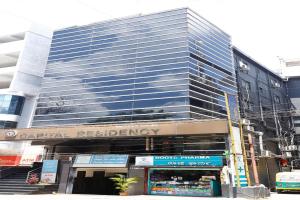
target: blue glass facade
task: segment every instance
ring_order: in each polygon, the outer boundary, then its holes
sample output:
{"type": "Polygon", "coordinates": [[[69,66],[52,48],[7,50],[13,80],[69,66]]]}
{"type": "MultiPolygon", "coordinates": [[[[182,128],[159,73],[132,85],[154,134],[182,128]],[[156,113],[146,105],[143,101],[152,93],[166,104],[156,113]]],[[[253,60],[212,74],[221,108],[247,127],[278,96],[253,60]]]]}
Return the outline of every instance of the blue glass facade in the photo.
{"type": "Polygon", "coordinates": [[[236,93],[235,76],[232,61],[231,40],[229,36],[189,9],[178,9],[149,15],[113,20],[89,25],[58,30],[54,34],[45,75],[33,122],[33,127],[85,124],[94,124],[137,121],[224,118],[226,114],[224,92],[236,93]]]}
{"type": "Polygon", "coordinates": [[[7,129],[16,128],[17,126],[17,122],[9,121],[0,121],[0,129],[7,129]]]}
{"type": "MultiPolygon", "coordinates": [[[[21,115],[25,100],[25,97],[21,96],[14,95],[8,94],[0,94],[0,115],[4,115],[2,116],[9,115],[21,115]]],[[[4,129],[15,128],[17,127],[17,122],[13,121],[9,121],[5,116],[3,119],[5,120],[0,120],[0,129],[4,129]]]]}
{"type": "Polygon", "coordinates": [[[5,94],[0,94],[0,114],[6,114],[17,115],[21,115],[21,114],[25,99],[25,97],[21,96],[5,94]]]}

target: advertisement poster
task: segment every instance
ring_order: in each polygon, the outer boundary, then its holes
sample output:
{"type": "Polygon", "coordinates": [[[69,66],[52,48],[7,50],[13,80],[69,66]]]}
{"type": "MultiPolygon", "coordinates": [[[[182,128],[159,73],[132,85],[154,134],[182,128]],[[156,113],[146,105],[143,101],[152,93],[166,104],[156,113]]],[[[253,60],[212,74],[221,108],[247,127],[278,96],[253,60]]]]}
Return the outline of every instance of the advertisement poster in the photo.
{"type": "Polygon", "coordinates": [[[18,166],[21,158],[21,156],[13,155],[1,155],[0,158],[0,166],[18,166]]]}
{"type": "Polygon", "coordinates": [[[237,123],[238,123],[239,119],[240,119],[238,107],[237,95],[227,94],[228,102],[228,104],[230,112],[230,117],[232,122],[237,123]]]}
{"type": "Polygon", "coordinates": [[[42,171],[41,176],[41,183],[55,183],[56,179],[57,170],[58,164],[58,160],[44,160],[43,163],[42,171]]]}
{"type": "Polygon", "coordinates": [[[21,166],[29,166],[33,165],[34,162],[42,162],[42,159],[44,151],[44,146],[26,146],[21,158],[20,165],[21,166]]]}

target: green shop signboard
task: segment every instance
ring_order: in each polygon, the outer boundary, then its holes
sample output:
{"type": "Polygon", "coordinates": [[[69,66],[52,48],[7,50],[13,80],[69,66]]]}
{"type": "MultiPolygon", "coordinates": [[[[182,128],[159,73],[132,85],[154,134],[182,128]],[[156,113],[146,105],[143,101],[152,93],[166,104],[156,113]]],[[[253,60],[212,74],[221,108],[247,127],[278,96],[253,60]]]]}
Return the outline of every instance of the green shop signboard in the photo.
{"type": "Polygon", "coordinates": [[[222,167],[223,165],[223,157],[221,156],[186,156],[183,155],[179,156],[150,156],[136,157],[136,166],[186,166],[196,166],[215,167],[222,167]]]}

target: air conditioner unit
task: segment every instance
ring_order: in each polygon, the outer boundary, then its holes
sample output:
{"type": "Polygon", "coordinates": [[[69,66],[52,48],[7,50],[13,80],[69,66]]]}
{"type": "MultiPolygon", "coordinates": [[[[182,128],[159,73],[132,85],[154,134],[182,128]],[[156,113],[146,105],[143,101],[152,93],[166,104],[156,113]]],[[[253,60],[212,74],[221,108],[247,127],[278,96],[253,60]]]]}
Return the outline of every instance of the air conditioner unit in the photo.
{"type": "Polygon", "coordinates": [[[271,157],[271,151],[267,150],[265,150],[261,152],[261,156],[264,157],[271,157]]]}
{"type": "Polygon", "coordinates": [[[285,146],[280,150],[288,152],[292,151],[296,151],[298,149],[296,145],[288,145],[290,146],[285,146]]]}
{"type": "Polygon", "coordinates": [[[249,126],[250,124],[250,120],[246,119],[242,119],[242,125],[246,125],[249,126]]]}
{"type": "Polygon", "coordinates": [[[295,145],[291,145],[287,146],[287,148],[289,151],[293,151],[297,150],[297,146],[295,145]]]}
{"type": "Polygon", "coordinates": [[[284,156],[287,158],[293,157],[292,156],[291,152],[284,152],[284,156]]]}
{"type": "Polygon", "coordinates": [[[271,80],[270,82],[271,82],[272,87],[276,88],[280,88],[281,87],[280,83],[275,80],[271,80]]]}
{"type": "Polygon", "coordinates": [[[243,127],[245,127],[245,130],[249,131],[254,132],[254,127],[249,125],[243,127]]]}
{"type": "Polygon", "coordinates": [[[249,66],[245,63],[243,61],[239,61],[239,65],[242,71],[249,71],[249,66]]]}

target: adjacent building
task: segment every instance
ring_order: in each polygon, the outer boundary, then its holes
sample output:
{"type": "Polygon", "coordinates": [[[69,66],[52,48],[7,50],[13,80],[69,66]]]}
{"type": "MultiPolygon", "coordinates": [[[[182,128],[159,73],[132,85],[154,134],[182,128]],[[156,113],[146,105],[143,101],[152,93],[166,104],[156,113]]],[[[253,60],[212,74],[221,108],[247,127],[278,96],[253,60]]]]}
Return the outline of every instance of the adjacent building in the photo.
{"type": "Polygon", "coordinates": [[[256,134],[257,154],[260,158],[258,164],[261,182],[270,187],[274,187],[275,181],[274,173],[281,171],[279,163],[279,158],[291,158],[293,154],[292,154],[288,147],[293,144],[294,132],[292,116],[294,107],[289,97],[288,82],[279,75],[273,72],[259,63],[236,47],[233,48],[234,59],[234,63],[236,71],[239,99],[239,107],[241,116],[244,120],[246,131],[255,132],[256,134]],[[259,138],[262,139],[260,144],[259,138]],[[266,169],[270,170],[267,173],[266,169]]]}
{"type": "MultiPolygon", "coordinates": [[[[50,47],[52,32],[49,31],[37,25],[32,25],[28,30],[21,32],[0,36],[0,129],[30,128],[31,122],[35,108],[36,102],[43,77],[46,65],[50,47]]],[[[31,144],[24,142],[17,142],[13,143],[9,142],[2,142],[0,145],[0,166],[7,165],[18,165],[24,148],[31,144]]]]}
{"type": "MultiPolygon", "coordinates": [[[[295,107],[293,114],[295,135],[294,139],[293,137],[294,143],[288,148],[292,151],[298,151],[297,156],[299,159],[300,157],[300,106],[300,94],[299,90],[300,78],[300,60],[299,58],[297,59],[289,59],[283,60],[282,70],[282,74],[283,76],[287,81],[287,87],[289,96],[292,102],[295,107]]],[[[299,168],[300,164],[298,164],[299,168]]]]}
{"type": "Polygon", "coordinates": [[[32,117],[34,111],[36,99],[37,98],[47,61],[51,40],[52,33],[34,24],[29,30],[23,32],[0,36],[0,128],[29,128],[32,117]]]}

